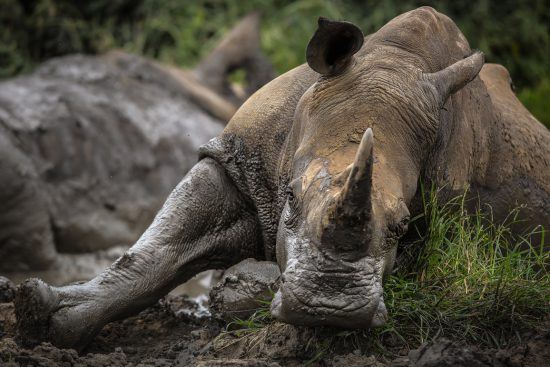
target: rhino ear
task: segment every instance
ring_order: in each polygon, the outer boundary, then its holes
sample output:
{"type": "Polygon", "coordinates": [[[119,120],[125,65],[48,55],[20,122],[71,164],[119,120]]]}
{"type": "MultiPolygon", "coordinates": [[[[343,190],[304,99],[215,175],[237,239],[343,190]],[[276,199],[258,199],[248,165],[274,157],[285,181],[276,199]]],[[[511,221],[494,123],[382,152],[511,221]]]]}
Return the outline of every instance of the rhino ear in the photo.
{"type": "Polygon", "coordinates": [[[451,94],[452,94],[459,90],[471,81],[477,76],[484,64],[484,54],[479,51],[475,51],[472,55],[457,62],[437,72],[433,73],[424,74],[425,78],[435,87],[439,94],[441,103],[444,104],[451,94]]]}
{"type": "Polygon", "coordinates": [[[364,39],[363,33],[358,27],[351,23],[343,21],[333,21],[323,17],[318,18],[318,28],[308,44],[306,52],[306,60],[310,67],[317,72],[323,75],[331,75],[336,74],[347,67],[352,57],[362,46],[364,39]]]}

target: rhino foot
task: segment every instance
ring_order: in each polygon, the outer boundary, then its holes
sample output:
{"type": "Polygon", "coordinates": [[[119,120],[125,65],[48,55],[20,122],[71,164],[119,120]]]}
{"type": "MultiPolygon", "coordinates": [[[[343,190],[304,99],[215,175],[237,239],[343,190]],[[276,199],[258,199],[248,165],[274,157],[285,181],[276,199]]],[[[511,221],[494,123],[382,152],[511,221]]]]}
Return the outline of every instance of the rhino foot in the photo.
{"type": "Polygon", "coordinates": [[[48,339],[49,320],[52,313],[58,303],[57,298],[48,285],[37,279],[29,279],[23,283],[18,287],[15,299],[17,322],[17,328],[22,339],[26,344],[33,345],[48,339]]]}
{"type": "Polygon", "coordinates": [[[97,319],[92,315],[93,306],[90,302],[90,297],[85,297],[83,292],[74,291],[78,285],[63,288],[72,288],[70,295],[61,288],[52,287],[38,279],[34,278],[25,281],[18,287],[14,302],[19,336],[24,344],[31,346],[47,341],[60,347],[77,348],[85,345],[89,338],[93,337],[97,328],[92,323],[96,323],[97,319]]]}

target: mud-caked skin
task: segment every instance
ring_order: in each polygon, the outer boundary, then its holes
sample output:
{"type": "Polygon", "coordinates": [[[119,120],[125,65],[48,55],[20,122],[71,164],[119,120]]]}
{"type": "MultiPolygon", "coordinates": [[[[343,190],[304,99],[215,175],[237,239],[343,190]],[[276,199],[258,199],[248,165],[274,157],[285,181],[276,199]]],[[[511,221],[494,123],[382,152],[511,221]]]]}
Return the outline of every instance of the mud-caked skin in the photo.
{"type": "Polygon", "coordinates": [[[282,272],[280,288],[272,304],[272,313],[280,320],[298,324],[367,327],[382,325],[388,316],[382,295],[383,283],[393,266],[399,238],[407,231],[409,219],[420,212],[419,183],[441,187],[443,200],[468,190],[481,204],[491,206],[495,220],[502,220],[518,203],[527,205],[521,213],[525,228],[550,225],[550,133],[515,99],[506,70],[498,65],[485,65],[482,53],[472,51],[463,35],[449,18],[425,6],[395,18],[377,32],[365,38],[354,24],[322,19],[306,51],[307,64],[290,71],[256,92],[238,111],[221,135],[199,150],[202,159],[175,190],[139,242],[105,272],[88,283],[58,289],[31,279],[20,287],[16,301],[20,332],[27,341],[46,339],[59,345],[81,347],[107,322],[137,312],[192,275],[209,268],[228,266],[250,256],[270,260],[276,259],[282,272]]]}

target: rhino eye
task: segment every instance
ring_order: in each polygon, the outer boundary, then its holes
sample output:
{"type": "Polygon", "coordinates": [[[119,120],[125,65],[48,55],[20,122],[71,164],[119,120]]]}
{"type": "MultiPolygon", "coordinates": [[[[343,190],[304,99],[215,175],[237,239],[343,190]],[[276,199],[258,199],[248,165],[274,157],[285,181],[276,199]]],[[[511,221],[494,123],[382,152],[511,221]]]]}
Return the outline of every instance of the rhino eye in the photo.
{"type": "Polygon", "coordinates": [[[295,196],[293,191],[292,188],[288,187],[287,188],[286,193],[289,204],[295,201],[295,196]]]}
{"type": "Polygon", "coordinates": [[[297,201],[294,193],[291,187],[288,187],[286,191],[287,197],[287,201],[289,206],[289,210],[286,214],[284,218],[285,225],[286,224],[290,226],[294,223],[298,215],[297,201]]]}
{"type": "Polygon", "coordinates": [[[287,191],[287,199],[289,206],[293,212],[294,211],[297,209],[297,199],[292,188],[288,186],[287,191]]]}

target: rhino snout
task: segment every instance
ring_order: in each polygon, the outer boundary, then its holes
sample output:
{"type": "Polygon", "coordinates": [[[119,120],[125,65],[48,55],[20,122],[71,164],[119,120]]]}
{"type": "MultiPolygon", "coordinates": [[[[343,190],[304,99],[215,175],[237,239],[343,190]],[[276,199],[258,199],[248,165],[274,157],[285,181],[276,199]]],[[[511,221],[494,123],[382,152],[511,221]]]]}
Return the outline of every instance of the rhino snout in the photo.
{"type": "Polygon", "coordinates": [[[313,326],[331,326],[352,329],[378,327],[383,326],[386,322],[388,315],[382,295],[371,295],[363,298],[363,295],[350,296],[345,294],[326,294],[314,292],[310,290],[301,290],[282,284],[280,289],[275,295],[271,305],[271,313],[278,320],[291,324],[313,326]]]}

